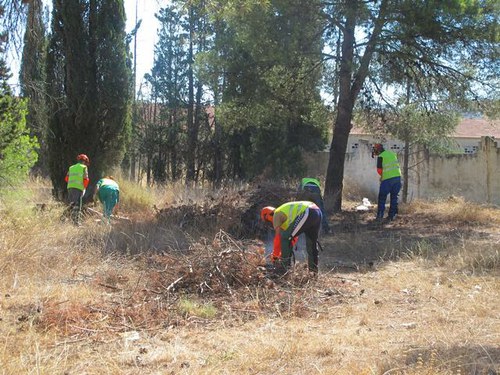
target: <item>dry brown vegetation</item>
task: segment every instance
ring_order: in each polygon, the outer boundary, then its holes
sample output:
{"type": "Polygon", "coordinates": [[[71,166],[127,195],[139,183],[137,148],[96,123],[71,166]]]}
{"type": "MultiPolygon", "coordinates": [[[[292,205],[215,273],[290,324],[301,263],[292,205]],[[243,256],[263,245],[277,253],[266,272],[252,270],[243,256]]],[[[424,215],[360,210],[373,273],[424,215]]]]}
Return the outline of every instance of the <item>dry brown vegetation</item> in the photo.
{"type": "Polygon", "coordinates": [[[283,187],[265,186],[208,192],[187,192],[175,188],[144,197],[137,191],[122,203],[119,214],[134,219],[103,225],[92,215],[80,229],[59,220],[63,208],[50,201],[46,190],[39,187],[30,195],[0,201],[0,373],[5,374],[459,374],[495,374],[500,372],[500,304],[498,296],[500,271],[500,209],[477,205],[455,198],[437,202],[416,202],[402,207],[398,221],[382,225],[372,223],[373,212],[355,212],[356,203],[347,203],[343,213],[330,217],[333,233],[321,238],[320,271],[318,278],[311,276],[300,261],[291,273],[279,278],[266,271],[262,240],[268,231],[256,219],[260,206],[274,205],[292,196],[293,192],[283,187]],[[45,200],[48,204],[42,208],[37,203],[45,200]]]}

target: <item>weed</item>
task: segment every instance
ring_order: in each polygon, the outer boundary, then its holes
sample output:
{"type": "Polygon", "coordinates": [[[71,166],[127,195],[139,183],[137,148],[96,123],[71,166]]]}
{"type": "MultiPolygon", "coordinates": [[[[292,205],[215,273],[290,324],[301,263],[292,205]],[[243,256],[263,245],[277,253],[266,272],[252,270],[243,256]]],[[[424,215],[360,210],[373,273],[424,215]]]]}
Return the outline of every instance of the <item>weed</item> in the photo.
{"type": "Polygon", "coordinates": [[[198,317],[202,318],[211,319],[215,317],[217,313],[217,310],[211,302],[200,303],[187,297],[184,297],[179,300],[178,308],[182,315],[186,317],[198,317]]]}

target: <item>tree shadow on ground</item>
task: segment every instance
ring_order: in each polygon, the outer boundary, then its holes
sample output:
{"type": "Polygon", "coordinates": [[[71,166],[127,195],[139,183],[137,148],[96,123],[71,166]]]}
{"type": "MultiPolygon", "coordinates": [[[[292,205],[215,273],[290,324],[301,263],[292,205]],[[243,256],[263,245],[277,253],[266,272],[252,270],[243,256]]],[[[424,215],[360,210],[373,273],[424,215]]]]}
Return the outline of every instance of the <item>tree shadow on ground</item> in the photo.
{"type": "Polygon", "coordinates": [[[374,214],[370,212],[346,211],[330,217],[331,232],[319,239],[324,251],[319,255],[325,269],[340,268],[353,270],[368,269],[376,262],[395,261],[408,257],[419,255],[430,259],[449,254],[450,249],[461,249],[465,241],[471,241],[494,240],[495,233],[484,226],[467,225],[462,223],[441,221],[430,215],[421,214],[417,215],[401,215],[393,222],[386,221],[378,222],[374,220],[374,214]]]}

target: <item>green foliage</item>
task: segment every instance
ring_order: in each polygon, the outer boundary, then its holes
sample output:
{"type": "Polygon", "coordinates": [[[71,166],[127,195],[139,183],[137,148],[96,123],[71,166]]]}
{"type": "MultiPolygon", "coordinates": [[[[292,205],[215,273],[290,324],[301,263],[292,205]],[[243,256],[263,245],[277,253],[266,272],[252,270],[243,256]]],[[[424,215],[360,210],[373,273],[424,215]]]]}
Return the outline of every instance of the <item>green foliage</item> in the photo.
{"type": "Polygon", "coordinates": [[[7,82],[9,75],[9,71],[3,59],[0,57],[0,182],[2,185],[19,183],[28,176],[30,168],[35,164],[38,156],[36,152],[38,145],[36,138],[30,136],[28,129],[26,127],[26,102],[18,99],[13,96],[7,82]]]}
{"type": "Polygon", "coordinates": [[[311,151],[323,149],[326,138],[327,111],[323,105],[319,93],[319,84],[321,76],[321,65],[320,58],[322,46],[321,36],[322,20],[319,16],[317,1],[249,1],[236,12],[232,2],[226,2],[211,16],[222,21],[218,24],[215,48],[197,61],[214,64],[210,67],[203,66],[207,75],[215,84],[222,81],[214,79],[216,72],[224,72],[224,84],[220,89],[220,105],[216,113],[224,131],[228,162],[226,174],[234,178],[250,178],[266,170],[276,177],[295,175],[303,173],[301,156],[304,150],[311,151]]]}
{"type": "Polygon", "coordinates": [[[382,137],[389,135],[406,143],[411,147],[415,145],[420,145],[433,152],[444,153],[448,152],[452,146],[452,142],[449,137],[453,132],[458,124],[460,119],[459,113],[452,108],[449,103],[435,104],[434,109],[427,109],[418,102],[402,105],[391,110],[377,111],[379,110],[364,111],[356,114],[356,122],[373,134],[382,137]]]}
{"type": "Polygon", "coordinates": [[[449,137],[457,126],[459,121],[459,115],[454,111],[444,108],[439,108],[434,111],[427,111],[420,108],[417,103],[404,106],[399,112],[399,116],[394,121],[390,121],[387,125],[388,132],[398,139],[402,140],[410,144],[416,144],[424,146],[428,149],[435,152],[444,152],[449,151],[451,144],[449,137]]]}
{"type": "Polygon", "coordinates": [[[432,101],[442,97],[452,98],[456,101],[476,99],[498,95],[500,66],[498,58],[498,44],[500,40],[498,32],[498,1],[464,1],[456,0],[447,2],[433,1],[403,1],[390,8],[384,21],[386,29],[380,36],[377,49],[371,67],[372,74],[380,83],[389,84],[396,90],[407,91],[407,81],[411,82],[411,95],[422,100],[432,101]],[[392,17],[394,12],[399,12],[400,16],[392,17]]]}

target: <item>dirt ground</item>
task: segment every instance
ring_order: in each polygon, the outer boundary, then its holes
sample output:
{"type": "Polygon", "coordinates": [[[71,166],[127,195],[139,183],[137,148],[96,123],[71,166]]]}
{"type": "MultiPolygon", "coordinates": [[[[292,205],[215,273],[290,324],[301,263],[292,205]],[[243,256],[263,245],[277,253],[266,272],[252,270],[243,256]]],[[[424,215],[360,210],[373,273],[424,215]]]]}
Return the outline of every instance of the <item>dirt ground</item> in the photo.
{"type": "Polygon", "coordinates": [[[388,374],[422,375],[495,374],[500,373],[499,287],[500,218],[498,208],[484,208],[458,201],[403,204],[396,222],[374,223],[375,210],[356,211],[357,202],[345,202],[344,212],[328,217],[332,233],[320,236],[319,275],[310,275],[299,252],[294,270],[283,277],[271,276],[265,266],[264,243],[273,233],[259,218],[260,208],[293,199],[294,190],[265,186],[244,190],[222,191],[195,202],[180,202],[158,209],[155,217],[142,221],[122,221],[106,227],[92,220],[80,228],[40,221],[23,231],[9,227],[3,234],[4,255],[0,259],[2,274],[0,306],[0,373],[93,374],[388,374]]]}
{"type": "Polygon", "coordinates": [[[500,229],[495,225],[489,226],[477,225],[473,222],[448,220],[444,217],[432,213],[432,206],[427,212],[405,212],[404,206],[395,221],[378,223],[374,220],[375,214],[375,207],[370,211],[358,211],[351,205],[341,213],[330,217],[332,231],[320,239],[324,251],[320,254],[324,269],[329,269],[343,267],[359,269],[365,267],[369,267],[378,262],[399,260],[404,253],[423,249],[415,249],[415,246],[425,246],[432,249],[432,253],[424,254],[432,258],[440,256],[439,249],[445,250],[454,246],[458,246],[466,240],[479,242],[500,244],[500,229]]]}

